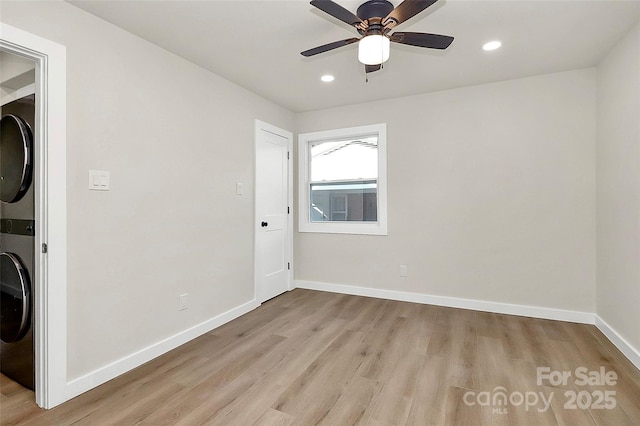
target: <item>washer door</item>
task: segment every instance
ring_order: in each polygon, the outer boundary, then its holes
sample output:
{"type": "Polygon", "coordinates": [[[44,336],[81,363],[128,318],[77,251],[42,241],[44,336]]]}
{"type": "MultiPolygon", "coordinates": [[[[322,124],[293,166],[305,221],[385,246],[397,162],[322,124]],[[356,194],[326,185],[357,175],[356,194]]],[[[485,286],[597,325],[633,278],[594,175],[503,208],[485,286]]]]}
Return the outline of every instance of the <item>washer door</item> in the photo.
{"type": "Polygon", "coordinates": [[[30,284],[27,272],[19,258],[14,253],[0,253],[0,340],[6,343],[11,343],[16,342],[22,338],[29,329],[30,321],[30,284]]]}
{"type": "Polygon", "coordinates": [[[0,121],[0,197],[1,201],[9,203],[16,202],[25,194],[29,187],[31,181],[32,171],[32,132],[27,122],[18,116],[11,114],[6,114],[0,121]]]}

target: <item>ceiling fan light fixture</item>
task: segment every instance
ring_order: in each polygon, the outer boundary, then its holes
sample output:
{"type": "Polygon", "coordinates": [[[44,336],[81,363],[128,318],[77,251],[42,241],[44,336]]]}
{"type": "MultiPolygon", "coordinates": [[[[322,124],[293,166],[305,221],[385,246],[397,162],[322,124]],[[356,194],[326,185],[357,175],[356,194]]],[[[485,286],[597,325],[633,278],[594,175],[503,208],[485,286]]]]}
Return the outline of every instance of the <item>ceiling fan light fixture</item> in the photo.
{"type": "Polygon", "coordinates": [[[369,35],[363,38],[359,41],[358,54],[358,58],[360,62],[366,65],[377,65],[385,62],[389,59],[390,53],[390,41],[388,37],[378,34],[372,34],[374,35],[369,35]]]}

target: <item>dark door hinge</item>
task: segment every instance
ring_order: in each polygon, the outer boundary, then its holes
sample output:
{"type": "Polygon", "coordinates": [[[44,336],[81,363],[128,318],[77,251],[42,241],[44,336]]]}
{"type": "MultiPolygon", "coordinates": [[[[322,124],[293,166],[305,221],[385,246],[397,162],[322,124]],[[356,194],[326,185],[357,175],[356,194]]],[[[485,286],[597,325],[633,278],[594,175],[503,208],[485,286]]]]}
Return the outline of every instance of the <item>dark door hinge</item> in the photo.
{"type": "Polygon", "coordinates": [[[48,251],[48,247],[46,243],[42,243],[42,253],[47,253],[48,251]]]}
{"type": "Polygon", "coordinates": [[[288,262],[287,267],[288,265],[288,270],[292,269],[291,268],[290,262],[288,262]]]}
{"type": "Polygon", "coordinates": [[[287,155],[287,159],[290,159],[290,153],[288,150],[287,155]]]}
{"type": "Polygon", "coordinates": [[[288,205],[287,209],[287,213],[290,214],[290,208],[288,205]]]}

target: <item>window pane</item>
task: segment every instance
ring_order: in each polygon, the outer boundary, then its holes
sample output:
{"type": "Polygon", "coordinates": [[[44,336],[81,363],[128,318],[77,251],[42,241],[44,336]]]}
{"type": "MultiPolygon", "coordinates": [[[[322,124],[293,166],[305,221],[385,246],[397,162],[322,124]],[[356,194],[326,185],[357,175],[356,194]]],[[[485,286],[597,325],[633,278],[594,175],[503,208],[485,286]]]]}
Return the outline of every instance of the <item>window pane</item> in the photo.
{"type": "Polygon", "coordinates": [[[309,232],[368,235],[387,235],[387,202],[386,123],[300,134],[298,139],[299,193],[298,224],[300,232],[309,232]]]}
{"type": "Polygon", "coordinates": [[[350,180],[378,179],[378,136],[369,136],[360,138],[337,141],[314,142],[310,144],[310,181],[315,182],[337,180],[343,181],[350,180]]]}
{"type": "Polygon", "coordinates": [[[320,183],[314,183],[310,184],[311,203],[310,208],[310,222],[343,222],[347,221],[368,222],[377,222],[377,180],[355,180],[347,181],[320,183]]]}

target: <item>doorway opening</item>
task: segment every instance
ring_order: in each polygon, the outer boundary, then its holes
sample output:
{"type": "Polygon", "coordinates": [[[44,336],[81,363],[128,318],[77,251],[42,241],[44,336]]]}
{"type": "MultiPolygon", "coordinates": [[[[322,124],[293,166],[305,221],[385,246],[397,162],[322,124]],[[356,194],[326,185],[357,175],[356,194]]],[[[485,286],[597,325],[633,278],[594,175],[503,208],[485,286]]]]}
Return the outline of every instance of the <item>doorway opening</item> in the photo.
{"type": "MultiPolygon", "coordinates": [[[[19,72],[2,89],[1,96],[6,101],[24,98],[26,91],[32,91],[35,109],[30,127],[32,132],[32,163],[30,184],[33,188],[33,220],[30,227],[26,223],[24,231],[33,234],[33,265],[30,279],[33,313],[31,324],[33,333],[34,380],[36,404],[44,408],[51,408],[69,399],[66,372],[66,159],[66,50],[64,46],[0,22],[0,53],[6,58],[12,58],[12,65],[32,67],[32,71],[26,70],[19,72]],[[20,86],[29,77],[34,82],[20,86]]],[[[22,222],[11,223],[11,231],[17,230],[22,222]]],[[[9,224],[4,222],[6,232],[9,224]]],[[[13,259],[7,256],[7,263],[13,259]]]]}
{"type": "Polygon", "coordinates": [[[34,344],[34,293],[35,263],[35,201],[37,188],[33,181],[33,171],[38,168],[34,161],[34,125],[36,105],[35,86],[35,61],[4,51],[0,51],[0,273],[1,277],[0,296],[0,371],[6,376],[32,391],[35,387],[34,344]]]}

